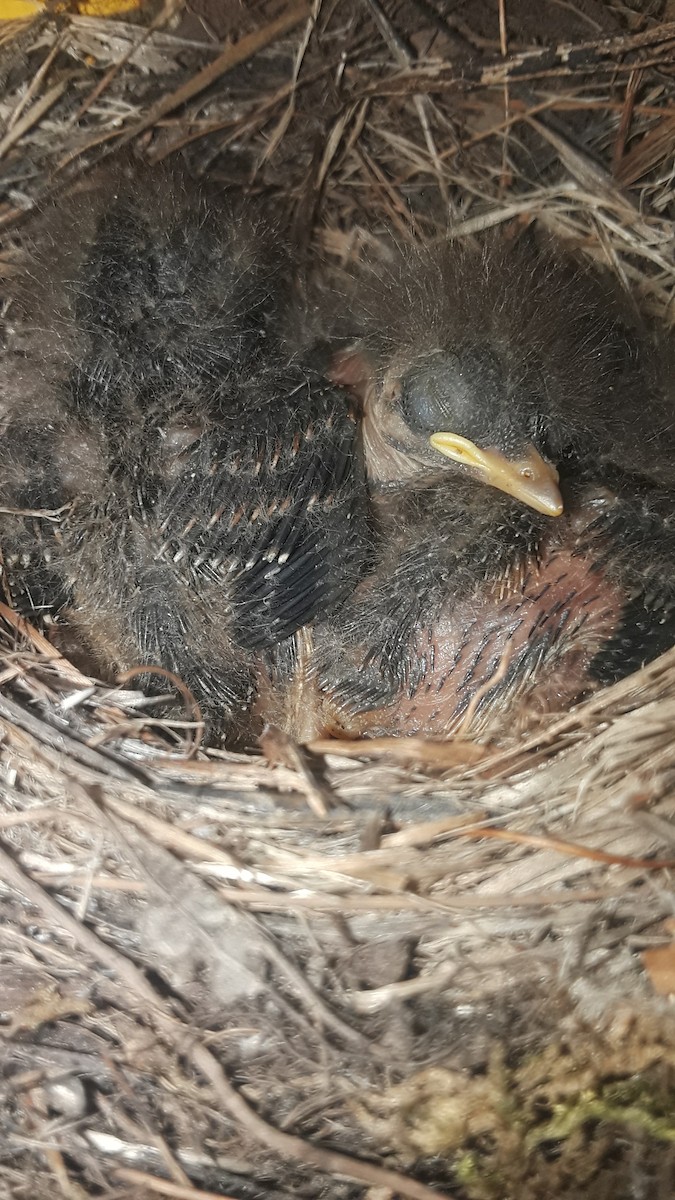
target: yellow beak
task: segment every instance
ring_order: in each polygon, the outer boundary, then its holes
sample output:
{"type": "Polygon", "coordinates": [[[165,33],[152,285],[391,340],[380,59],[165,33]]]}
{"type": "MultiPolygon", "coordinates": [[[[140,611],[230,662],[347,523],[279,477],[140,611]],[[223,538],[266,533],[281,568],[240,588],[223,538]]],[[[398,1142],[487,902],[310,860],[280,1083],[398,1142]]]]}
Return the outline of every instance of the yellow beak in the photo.
{"type": "Polygon", "coordinates": [[[521,459],[510,459],[494,448],[483,450],[467,439],[450,433],[440,432],[431,435],[430,444],[443,455],[472,469],[485,483],[514,497],[538,512],[551,517],[561,516],[563,509],[563,500],[558,486],[559,476],[555,467],[539,455],[533,446],[529,446],[521,459]]]}

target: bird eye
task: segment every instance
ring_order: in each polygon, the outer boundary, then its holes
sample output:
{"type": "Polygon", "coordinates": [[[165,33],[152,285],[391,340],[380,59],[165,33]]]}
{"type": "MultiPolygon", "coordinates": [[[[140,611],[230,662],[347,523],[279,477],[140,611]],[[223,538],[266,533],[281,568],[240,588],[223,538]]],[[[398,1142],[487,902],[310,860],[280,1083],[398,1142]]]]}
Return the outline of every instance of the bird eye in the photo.
{"type": "Polygon", "coordinates": [[[488,430],[506,403],[506,393],[502,363],[489,344],[459,346],[456,350],[439,350],[429,353],[406,372],[401,379],[401,401],[402,415],[411,429],[419,433],[431,433],[441,430],[449,430],[461,436],[474,437],[481,427],[488,430]]]}
{"type": "Polygon", "coordinates": [[[447,417],[452,403],[454,387],[453,371],[448,367],[452,360],[451,356],[437,354],[424,363],[411,369],[402,377],[400,387],[401,405],[404,417],[411,428],[419,432],[431,432],[445,427],[448,423],[447,417]]]}

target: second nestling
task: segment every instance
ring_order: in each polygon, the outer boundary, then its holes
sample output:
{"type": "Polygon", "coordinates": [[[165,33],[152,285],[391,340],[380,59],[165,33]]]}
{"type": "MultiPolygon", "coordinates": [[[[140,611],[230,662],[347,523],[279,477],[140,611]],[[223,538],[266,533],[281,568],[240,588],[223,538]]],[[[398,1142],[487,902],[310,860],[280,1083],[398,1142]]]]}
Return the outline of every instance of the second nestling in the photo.
{"type": "Polygon", "coordinates": [[[182,679],[199,703],[212,733],[247,737],[260,655],[350,593],[360,575],[364,549],[365,504],[356,419],[347,394],[287,347],[282,329],[290,274],[278,241],[251,209],[236,211],[169,171],[105,168],[27,222],[19,234],[24,270],[9,287],[0,360],[2,414],[0,503],[6,511],[0,532],[6,587],[18,608],[38,623],[50,613],[73,630],[96,671],[108,679],[136,666],[161,667],[182,679]]]}
{"type": "MultiPolygon", "coordinates": [[[[444,735],[460,730],[487,737],[510,735],[544,713],[560,711],[597,688],[628,674],[675,643],[675,415],[662,354],[611,284],[538,251],[492,238],[476,251],[457,244],[405,250],[362,286],[354,339],[337,353],[332,376],[353,389],[362,407],[364,452],[376,537],[375,560],[335,619],[317,623],[301,680],[314,708],[303,705],[301,736],[409,734],[444,735]]],[[[288,707],[293,707],[294,677],[279,648],[277,671],[287,679],[288,707]]]]}

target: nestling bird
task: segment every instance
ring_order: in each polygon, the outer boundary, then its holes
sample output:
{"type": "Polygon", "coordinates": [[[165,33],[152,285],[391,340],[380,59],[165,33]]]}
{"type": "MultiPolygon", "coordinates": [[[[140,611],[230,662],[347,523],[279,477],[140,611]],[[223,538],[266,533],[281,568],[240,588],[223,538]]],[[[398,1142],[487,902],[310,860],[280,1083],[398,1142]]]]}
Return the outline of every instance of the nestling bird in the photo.
{"type": "Polygon", "coordinates": [[[636,319],[605,282],[531,249],[492,240],[480,252],[458,246],[405,251],[365,287],[362,334],[337,354],[332,374],[360,395],[366,465],[376,533],[375,560],[335,620],[318,621],[300,667],[282,646],[276,654],[278,677],[286,679],[290,699],[298,672],[314,689],[313,716],[304,705],[302,734],[447,734],[459,729],[491,737],[512,732],[543,712],[559,711],[603,684],[622,677],[675,642],[675,418],[660,377],[658,355],[636,319]]]}
{"type": "Polygon", "coordinates": [[[6,294],[1,373],[0,503],[6,511],[0,529],[6,583],[15,602],[30,614],[53,612],[65,615],[106,677],[139,664],[165,667],[185,681],[209,718],[231,730],[245,719],[254,689],[256,656],[336,604],[358,579],[363,554],[364,492],[356,419],[347,393],[286,347],[280,324],[288,296],[288,269],[272,235],[249,212],[229,209],[170,172],[121,169],[100,172],[33,220],[20,241],[27,268],[6,294]]]}

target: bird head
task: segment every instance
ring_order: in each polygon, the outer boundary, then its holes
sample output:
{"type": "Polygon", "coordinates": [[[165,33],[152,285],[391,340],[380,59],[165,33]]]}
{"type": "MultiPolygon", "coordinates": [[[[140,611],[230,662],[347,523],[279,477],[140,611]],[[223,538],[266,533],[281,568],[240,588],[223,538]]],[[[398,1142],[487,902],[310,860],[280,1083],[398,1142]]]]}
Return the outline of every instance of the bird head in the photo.
{"type": "Polygon", "coordinates": [[[529,240],[488,236],[476,247],[462,239],[396,248],[385,262],[364,269],[345,302],[344,335],[331,372],[335,381],[349,388],[360,404],[366,469],[375,486],[417,483],[451,487],[461,474],[506,494],[545,517],[559,517],[563,510],[558,470],[569,479],[576,470],[599,472],[609,463],[659,481],[673,478],[672,393],[639,320],[613,282],[578,266],[559,249],[552,255],[529,240]]]}
{"type": "Polygon", "coordinates": [[[432,351],[408,368],[401,376],[390,400],[390,419],[395,424],[397,416],[407,431],[411,452],[429,469],[452,465],[547,516],[556,518],[564,511],[557,469],[545,453],[545,429],[542,421],[538,372],[523,370],[512,382],[495,347],[487,343],[475,342],[449,350],[432,351]]]}
{"type": "Polygon", "coordinates": [[[543,384],[536,364],[520,362],[514,374],[496,346],[486,342],[474,341],[448,349],[433,349],[401,362],[393,358],[381,372],[361,347],[340,355],[333,366],[333,378],[359,395],[362,408],[366,468],[371,479],[384,483],[460,472],[509,495],[542,514],[553,518],[562,514],[563,504],[557,468],[547,455],[546,423],[543,414],[543,384]]]}

